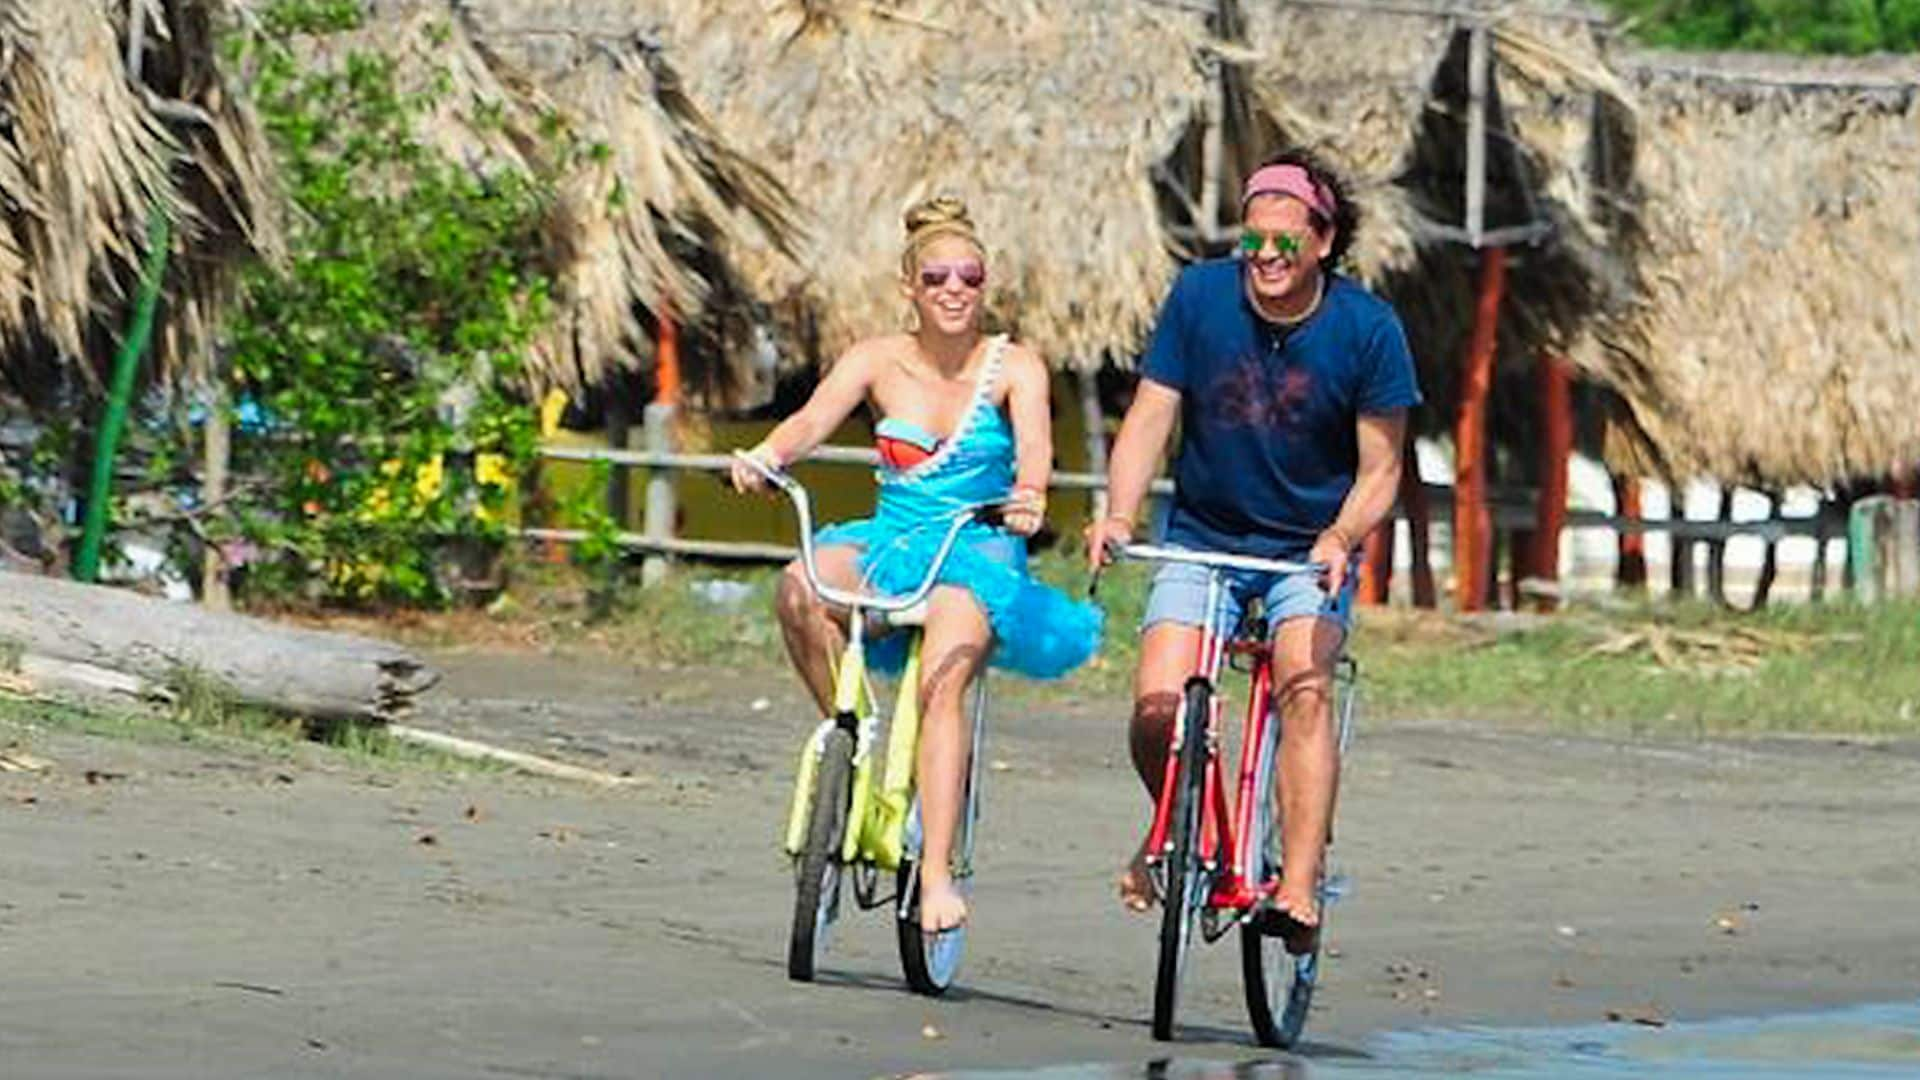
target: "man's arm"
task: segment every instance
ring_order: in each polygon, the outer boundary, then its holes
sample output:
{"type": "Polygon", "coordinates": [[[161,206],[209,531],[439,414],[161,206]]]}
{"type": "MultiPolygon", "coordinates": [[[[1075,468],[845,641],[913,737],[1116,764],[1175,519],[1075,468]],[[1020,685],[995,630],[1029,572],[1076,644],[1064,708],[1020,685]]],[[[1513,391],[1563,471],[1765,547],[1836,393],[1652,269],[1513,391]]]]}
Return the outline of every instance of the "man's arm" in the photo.
{"type": "Polygon", "coordinates": [[[1090,524],[1087,533],[1090,565],[1097,567],[1105,561],[1105,547],[1108,542],[1126,542],[1132,539],[1132,525],[1145,500],[1151,482],[1180,412],[1181,392],[1144,376],[1139,380],[1135,396],[1122,423],[1110,456],[1108,471],[1109,516],[1104,520],[1090,524]]]}
{"type": "Polygon", "coordinates": [[[1403,408],[1380,413],[1362,414],[1357,419],[1358,462],[1355,481],[1334,522],[1320,535],[1309,558],[1313,561],[1329,564],[1328,590],[1335,593],[1344,585],[1350,553],[1390,514],[1397,494],[1402,465],[1402,448],[1406,430],[1407,410],[1403,408]]]}

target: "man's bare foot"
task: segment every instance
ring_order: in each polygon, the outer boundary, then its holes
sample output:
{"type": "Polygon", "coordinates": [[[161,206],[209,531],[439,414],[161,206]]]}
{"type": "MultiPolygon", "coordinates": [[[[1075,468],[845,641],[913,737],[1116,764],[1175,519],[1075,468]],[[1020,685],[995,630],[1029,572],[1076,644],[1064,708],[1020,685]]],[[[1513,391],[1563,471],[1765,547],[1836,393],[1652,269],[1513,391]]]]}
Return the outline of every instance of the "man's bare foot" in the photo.
{"type": "Polygon", "coordinates": [[[922,932],[932,934],[964,926],[967,922],[969,913],[966,901],[950,881],[936,883],[923,878],[919,909],[922,932]]]}
{"type": "Polygon", "coordinates": [[[1287,951],[1295,955],[1302,955],[1312,951],[1318,942],[1320,918],[1317,890],[1311,888],[1303,889],[1283,881],[1274,894],[1274,906],[1285,914],[1292,925],[1282,935],[1287,951]]]}
{"type": "Polygon", "coordinates": [[[1128,910],[1137,913],[1149,912],[1157,900],[1151,872],[1147,865],[1144,846],[1123,870],[1118,880],[1118,890],[1121,901],[1128,910]]]}

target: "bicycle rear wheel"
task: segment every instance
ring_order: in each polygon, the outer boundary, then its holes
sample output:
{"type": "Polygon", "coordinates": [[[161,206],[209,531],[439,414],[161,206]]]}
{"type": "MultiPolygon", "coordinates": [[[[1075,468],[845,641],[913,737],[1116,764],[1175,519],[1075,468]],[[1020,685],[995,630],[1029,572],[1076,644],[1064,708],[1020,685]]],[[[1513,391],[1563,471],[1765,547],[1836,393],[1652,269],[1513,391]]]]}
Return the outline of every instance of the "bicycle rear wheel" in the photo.
{"type": "Polygon", "coordinates": [[[1211,687],[1196,679],[1186,688],[1181,717],[1183,738],[1168,826],[1170,850],[1165,861],[1165,887],[1151,1031],[1155,1040],[1172,1040],[1184,965],[1198,917],[1206,902],[1210,882],[1201,861],[1201,828],[1206,749],[1211,703],[1211,687]]]}
{"type": "MultiPolygon", "coordinates": [[[[897,878],[900,901],[897,911],[896,926],[897,941],[905,979],[912,991],[929,996],[941,996],[953,984],[965,953],[967,929],[964,925],[931,935],[922,932],[919,913],[920,879],[918,858],[902,861],[897,878]]],[[[965,882],[960,880],[959,884],[964,890],[965,882]]]]}
{"type": "Polygon", "coordinates": [[[849,810],[854,737],[846,728],[836,727],[823,739],[805,845],[796,860],[796,895],[789,941],[788,974],[794,981],[814,980],[817,954],[824,946],[827,932],[838,912],[840,886],[844,868],[839,858],[849,810]]]}

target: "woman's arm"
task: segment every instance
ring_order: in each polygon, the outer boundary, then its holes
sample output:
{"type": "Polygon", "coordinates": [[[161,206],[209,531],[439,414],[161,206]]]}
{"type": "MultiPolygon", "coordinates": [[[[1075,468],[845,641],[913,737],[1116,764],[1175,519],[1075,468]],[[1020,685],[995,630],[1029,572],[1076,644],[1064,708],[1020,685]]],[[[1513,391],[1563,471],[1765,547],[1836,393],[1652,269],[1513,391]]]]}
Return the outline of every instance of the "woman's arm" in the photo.
{"type": "MultiPolygon", "coordinates": [[[[778,470],[802,458],[823,442],[866,397],[884,360],[866,341],[854,345],[832,366],[804,405],[774,428],[749,453],[778,470]]],[[[734,489],[744,491],[762,490],[765,478],[750,467],[736,462],[731,472],[734,489]]]]}
{"type": "Polygon", "coordinates": [[[1049,371],[1037,354],[1025,346],[1016,346],[1009,351],[1007,375],[1009,381],[1008,407],[1016,445],[1015,490],[1006,517],[1008,528],[1021,535],[1031,535],[1038,531],[1043,521],[1053,458],[1049,371]]]}

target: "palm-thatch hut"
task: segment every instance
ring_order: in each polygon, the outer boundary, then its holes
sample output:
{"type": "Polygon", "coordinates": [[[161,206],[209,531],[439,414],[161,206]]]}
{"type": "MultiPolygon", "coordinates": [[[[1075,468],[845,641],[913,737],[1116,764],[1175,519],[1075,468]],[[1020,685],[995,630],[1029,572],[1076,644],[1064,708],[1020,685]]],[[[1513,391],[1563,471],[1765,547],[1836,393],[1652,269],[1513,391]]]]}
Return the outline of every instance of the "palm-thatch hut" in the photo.
{"type": "Polygon", "coordinates": [[[1205,36],[1201,17],[1173,6],[1081,0],[912,0],[887,5],[824,0],[660,0],[565,0],[524,18],[499,2],[485,18],[501,41],[533,22],[586,36],[621,37],[642,29],[657,33],[680,64],[691,95],[709,107],[716,123],[790,189],[809,219],[815,239],[796,264],[739,248],[754,293],[771,298],[798,363],[829,359],[857,337],[901,326],[906,307],[896,288],[901,212],[913,199],[947,189],[965,196],[993,252],[992,302],[1001,319],[1058,365],[1085,368],[1135,351],[1177,266],[1163,233],[1152,172],[1192,116],[1206,85],[1196,54],[1205,36]]]}
{"type": "MultiPolygon", "coordinates": [[[[1241,0],[1238,17],[1246,48],[1251,119],[1241,121],[1257,147],[1299,143],[1320,152],[1350,176],[1367,219],[1351,259],[1351,270],[1391,299],[1406,323],[1428,401],[1415,420],[1421,433],[1452,436],[1457,452],[1456,565],[1485,566],[1491,557],[1483,467],[1505,483],[1543,488],[1538,547],[1524,535],[1513,540],[1516,575],[1553,575],[1570,431],[1566,362],[1590,355],[1597,320],[1626,301],[1617,237],[1631,196],[1632,95],[1608,68],[1609,30],[1605,19],[1589,9],[1544,0],[1503,6],[1379,3],[1368,0],[1241,0]]],[[[1492,577],[1457,572],[1461,603],[1476,607],[1492,577]]],[[[1240,172],[1230,167],[1219,182],[1235,184],[1240,172]]],[[[1588,444],[1598,447],[1597,425],[1589,424],[1588,444]]]]}
{"type": "Polygon", "coordinates": [[[1615,386],[1629,410],[1620,448],[1637,453],[1646,472],[1678,479],[1700,476],[1774,490],[1798,483],[1829,487],[1885,476],[1895,466],[1920,462],[1920,103],[1920,60],[1840,61],[1785,56],[1637,54],[1625,64],[1640,98],[1641,176],[1645,189],[1637,297],[1596,355],[1595,371],[1615,386]]]}
{"type": "Polygon", "coordinates": [[[279,254],[280,240],[266,154],[258,128],[215,64],[218,0],[136,0],[127,4],[68,0],[0,0],[0,373],[20,397],[47,406],[55,387],[72,382],[97,391],[143,256],[150,214],[161,213],[177,222],[156,336],[157,371],[174,372],[180,360],[202,360],[218,310],[230,295],[233,271],[246,260],[279,254]]]}
{"type": "Polygon", "coordinates": [[[566,64],[541,66],[516,35],[483,34],[469,5],[445,0],[381,0],[358,30],[319,37],[309,53],[324,65],[364,51],[389,58],[402,93],[424,93],[433,104],[419,135],[425,142],[480,172],[503,170],[534,176],[551,185],[553,198],[547,226],[559,317],[535,350],[534,380],[576,392],[601,385],[616,372],[648,367],[662,320],[697,324],[708,314],[710,298],[742,277],[726,253],[749,245],[767,248],[775,261],[793,249],[799,231],[791,198],[776,178],[732,147],[689,94],[657,41],[637,31],[582,40],[566,64]]]}

